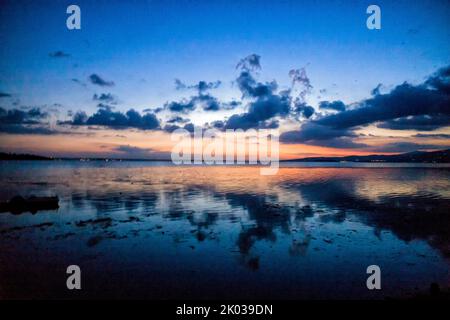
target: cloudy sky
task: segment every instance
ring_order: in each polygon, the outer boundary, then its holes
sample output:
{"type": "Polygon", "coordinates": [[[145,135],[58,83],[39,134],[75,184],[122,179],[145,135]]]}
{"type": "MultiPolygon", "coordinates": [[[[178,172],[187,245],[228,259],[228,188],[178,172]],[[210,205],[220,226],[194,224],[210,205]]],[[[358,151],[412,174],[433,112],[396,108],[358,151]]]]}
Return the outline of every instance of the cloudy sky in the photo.
{"type": "Polygon", "coordinates": [[[417,150],[434,150],[450,148],[450,1],[375,1],[381,8],[381,30],[368,30],[366,25],[368,1],[204,1],[2,1],[0,8],[0,151],[34,153],[53,156],[91,156],[131,158],[165,158],[172,147],[170,135],[175,128],[215,128],[220,131],[228,129],[279,129],[282,159],[309,156],[407,152],[417,150]],[[81,30],[68,30],[66,7],[76,3],[81,9],[81,30]]]}

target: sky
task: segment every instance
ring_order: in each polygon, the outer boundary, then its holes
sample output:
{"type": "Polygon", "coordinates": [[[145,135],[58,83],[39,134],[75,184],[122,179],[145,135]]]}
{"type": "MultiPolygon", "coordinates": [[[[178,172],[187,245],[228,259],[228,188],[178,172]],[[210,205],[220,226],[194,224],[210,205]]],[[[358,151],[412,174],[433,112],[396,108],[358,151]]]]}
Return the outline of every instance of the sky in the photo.
{"type": "Polygon", "coordinates": [[[299,158],[308,156],[389,153],[450,148],[450,24],[450,1],[238,1],[59,1],[0,1],[0,151],[74,157],[166,158],[172,147],[171,134],[175,128],[256,129],[276,129],[280,132],[281,158],[299,158]],[[381,10],[381,30],[371,30],[366,27],[367,6],[377,4],[381,10]],[[81,30],[68,30],[66,9],[73,3],[81,8],[81,30]]]}

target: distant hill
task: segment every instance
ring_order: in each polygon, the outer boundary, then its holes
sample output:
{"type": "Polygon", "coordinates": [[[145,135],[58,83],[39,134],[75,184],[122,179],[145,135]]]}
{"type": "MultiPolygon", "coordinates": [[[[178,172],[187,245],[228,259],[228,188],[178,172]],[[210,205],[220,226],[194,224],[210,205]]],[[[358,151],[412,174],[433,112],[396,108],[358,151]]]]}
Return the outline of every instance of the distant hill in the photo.
{"type": "Polygon", "coordinates": [[[299,159],[287,160],[284,161],[288,162],[357,162],[399,162],[422,163],[450,163],[450,149],[446,149],[448,150],[444,150],[429,152],[424,152],[418,151],[394,155],[379,155],[357,156],[331,157],[312,157],[299,159]]]}
{"type": "Polygon", "coordinates": [[[27,154],[22,154],[6,153],[0,152],[0,160],[54,160],[51,158],[35,155],[27,154]]]}
{"type": "MultiPolygon", "coordinates": [[[[407,153],[392,155],[379,155],[357,156],[331,157],[311,157],[298,159],[282,160],[282,162],[395,162],[426,163],[450,163],[450,149],[444,150],[429,152],[424,152],[418,151],[407,153]]],[[[0,152],[0,160],[54,160],[54,158],[28,154],[22,154],[6,153],[0,152]]],[[[166,160],[132,159],[121,159],[124,161],[164,161],[166,160]]],[[[73,158],[61,158],[61,160],[80,160],[73,158]]],[[[101,158],[90,158],[90,160],[106,160],[101,158]]]]}

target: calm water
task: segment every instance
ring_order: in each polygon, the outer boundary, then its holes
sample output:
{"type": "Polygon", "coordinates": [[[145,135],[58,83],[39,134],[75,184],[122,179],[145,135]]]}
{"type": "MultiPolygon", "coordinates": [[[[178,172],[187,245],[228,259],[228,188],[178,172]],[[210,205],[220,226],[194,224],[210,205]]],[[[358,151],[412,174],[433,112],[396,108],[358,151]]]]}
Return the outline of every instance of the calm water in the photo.
{"type": "Polygon", "coordinates": [[[123,162],[119,163],[62,161],[54,162],[4,162],[0,163],[0,200],[4,201],[16,195],[60,196],[60,210],[20,214],[0,213],[0,298],[98,298],[107,297],[130,298],[278,298],[301,299],[324,298],[365,298],[380,299],[390,296],[405,297],[427,289],[432,281],[448,288],[450,281],[450,168],[377,165],[348,168],[341,164],[289,164],[275,176],[261,176],[259,167],[175,167],[165,163],[123,162]],[[372,264],[380,265],[382,273],[382,291],[366,290],[366,267],[372,264]],[[78,264],[82,271],[82,291],[66,290],[66,266],[78,264]]]}

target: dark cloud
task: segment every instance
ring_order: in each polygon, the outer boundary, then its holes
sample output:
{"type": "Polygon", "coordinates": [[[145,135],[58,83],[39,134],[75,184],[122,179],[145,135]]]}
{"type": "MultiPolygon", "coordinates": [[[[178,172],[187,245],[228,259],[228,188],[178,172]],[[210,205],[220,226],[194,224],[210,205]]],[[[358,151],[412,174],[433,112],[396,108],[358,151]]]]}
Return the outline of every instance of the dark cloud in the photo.
{"type": "MultiPolygon", "coordinates": [[[[244,113],[232,115],[227,121],[223,123],[222,129],[238,129],[261,128],[277,128],[279,124],[278,120],[273,118],[278,117],[284,118],[288,116],[291,111],[291,106],[293,103],[290,90],[286,90],[277,92],[278,85],[275,81],[263,83],[256,81],[254,77],[249,70],[251,69],[247,65],[251,65],[249,61],[253,61],[255,67],[260,68],[259,59],[254,57],[250,59],[247,58],[240,62],[242,70],[236,80],[236,82],[242,94],[242,98],[246,98],[250,101],[247,105],[248,111],[244,113]]],[[[306,117],[310,117],[315,109],[306,106],[299,103],[296,112],[302,114],[306,117]]],[[[219,122],[217,122],[214,127],[218,128],[219,122]]]]}
{"type": "Polygon", "coordinates": [[[395,119],[383,122],[377,125],[377,127],[385,129],[398,130],[407,130],[430,131],[435,130],[439,128],[449,126],[450,124],[450,115],[442,114],[438,115],[428,115],[412,116],[395,119]]]}
{"type": "Polygon", "coordinates": [[[278,87],[275,81],[267,83],[260,83],[256,81],[251,73],[247,71],[242,71],[236,80],[239,89],[242,93],[242,98],[256,98],[266,96],[272,94],[278,87]]]}
{"type": "Polygon", "coordinates": [[[110,93],[102,93],[100,94],[94,94],[93,96],[93,100],[96,101],[100,101],[108,103],[115,104],[117,103],[115,96],[110,93]]]}
{"type": "Polygon", "coordinates": [[[171,133],[176,130],[182,128],[178,125],[177,125],[169,123],[170,124],[167,124],[163,127],[163,131],[170,133],[171,133]]]}
{"type": "Polygon", "coordinates": [[[183,129],[191,133],[193,133],[196,127],[194,124],[190,123],[187,123],[183,126],[172,124],[166,124],[163,128],[164,131],[171,133],[176,130],[179,129],[183,129]]]}
{"type": "MultiPolygon", "coordinates": [[[[278,127],[278,120],[271,118],[278,117],[288,117],[290,110],[290,106],[292,103],[291,90],[286,90],[281,92],[277,92],[278,86],[276,81],[262,83],[257,81],[252,73],[257,70],[261,69],[260,60],[260,56],[253,54],[241,60],[236,67],[240,72],[235,82],[242,94],[242,98],[248,99],[247,106],[248,112],[233,115],[223,124],[222,129],[227,129],[270,128],[278,127]]],[[[230,110],[242,105],[241,101],[221,102],[215,97],[206,92],[207,90],[217,88],[221,83],[220,81],[212,82],[201,81],[195,85],[187,85],[178,79],[175,79],[175,84],[177,89],[184,89],[188,88],[198,90],[198,95],[180,101],[166,102],[165,108],[172,112],[187,113],[199,107],[206,111],[230,110]]],[[[310,89],[311,86],[303,68],[298,70],[291,70],[290,74],[293,79],[293,84],[297,84],[301,83],[310,89]]],[[[305,106],[300,110],[296,111],[308,119],[314,112],[313,108],[309,106],[305,106]]]]}
{"type": "Polygon", "coordinates": [[[181,101],[177,101],[167,102],[164,106],[164,108],[172,112],[179,113],[187,113],[194,110],[199,106],[205,111],[216,111],[229,108],[229,105],[225,105],[220,102],[217,98],[209,94],[200,94],[196,96],[193,96],[189,99],[182,99],[181,101]]]}
{"type": "Polygon", "coordinates": [[[223,129],[238,129],[261,128],[274,128],[278,127],[278,122],[269,120],[275,116],[279,116],[283,117],[288,115],[290,111],[290,98],[286,95],[279,95],[269,94],[269,95],[261,97],[249,104],[249,110],[245,113],[232,115],[226,122],[223,129]]]}
{"type": "Polygon", "coordinates": [[[101,108],[111,110],[112,110],[116,107],[107,104],[105,103],[99,103],[98,105],[97,103],[97,108],[101,108]]]}
{"type": "Polygon", "coordinates": [[[80,80],[76,78],[72,78],[71,81],[84,87],[86,87],[86,84],[80,80]]]}
{"type": "Polygon", "coordinates": [[[184,129],[192,133],[192,131],[193,133],[195,128],[194,124],[190,123],[188,123],[184,125],[183,128],[184,129]]]}
{"type": "MultiPolygon", "coordinates": [[[[378,123],[378,127],[395,130],[422,130],[427,131],[432,130],[450,125],[450,99],[449,92],[450,68],[442,68],[432,75],[422,84],[415,86],[407,83],[397,86],[390,93],[380,94],[377,89],[374,96],[358,103],[354,109],[349,110],[345,108],[338,113],[319,118],[301,126],[300,130],[283,133],[280,137],[280,141],[288,143],[304,143],[322,145],[324,140],[332,140],[332,144],[336,145],[337,138],[343,146],[356,137],[354,130],[373,123],[378,123]]],[[[330,102],[321,105],[330,108],[330,102]]],[[[342,104],[333,103],[342,109],[342,104]]]]}
{"type": "Polygon", "coordinates": [[[242,104],[240,101],[233,100],[229,102],[227,102],[222,104],[222,109],[229,110],[230,110],[234,109],[242,104]]]}
{"type": "Polygon", "coordinates": [[[32,126],[26,125],[14,124],[4,125],[0,123],[0,132],[4,133],[15,134],[26,134],[47,135],[51,135],[61,133],[56,130],[53,130],[45,126],[39,125],[30,125],[32,126]]]}
{"type": "Polygon", "coordinates": [[[175,84],[175,89],[178,90],[186,89],[187,86],[180,80],[178,79],[176,79],[174,80],[175,84]]]}
{"type": "Polygon", "coordinates": [[[305,100],[306,95],[310,93],[313,87],[312,86],[310,80],[307,75],[306,72],[305,68],[300,68],[302,69],[293,69],[289,71],[289,76],[291,77],[292,81],[292,86],[291,90],[296,91],[298,91],[298,95],[301,102],[304,102],[305,100]]]}
{"type": "Polygon", "coordinates": [[[208,94],[202,94],[194,98],[193,96],[193,99],[194,103],[201,105],[202,109],[205,111],[217,111],[221,109],[221,105],[217,98],[214,97],[208,94]]]}
{"type": "Polygon", "coordinates": [[[197,90],[199,94],[203,94],[207,91],[211,89],[215,89],[219,87],[221,85],[221,81],[210,82],[204,81],[200,81],[196,84],[192,85],[188,85],[184,84],[181,80],[177,79],[175,79],[175,87],[177,90],[188,89],[193,89],[197,90]]]}
{"type": "MultiPolygon", "coordinates": [[[[192,85],[187,85],[178,79],[175,79],[175,86],[177,90],[188,89],[194,89],[198,91],[197,95],[192,96],[188,99],[185,98],[180,101],[167,102],[163,108],[167,109],[172,112],[187,113],[194,110],[198,107],[205,111],[231,110],[241,104],[235,101],[228,102],[221,102],[215,97],[208,93],[208,90],[217,88],[221,85],[221,81],[210,82],[204,81],[200,81],[196,84],[192,85]]],[[[251,81],[250,77],[247,81],[251,81]]]]}
{"type": "Polygon", "coordinates": [[[380,90],[382,86],[382,85],[380,82],[373,90],[372,88],[371,95],[373,96],[378,95],[380,94],[380,90]]]}
{"type": "Polygon", "coordinates": [[[308,119],[309,118],[314,114],[314,108],[310,106],[305,106],[302,111],[303,116],[308,119]]]}
{"type": "Polygon", "coordinates": [[[48,113],[43,111],[39,108],[32,108],[27,111],[16,109],[7,110],[0,107],[0,124],[40,124],[41,120],[48,117],[48,113]]]}
{"type": "Polygon", "coordinates": [[[281,134],[280,141],[286,143],[299,143],[324,146],[336,146],[348,148],[349,147],[361,147],[366,145],[351,142],[353,141],[350,139],[358,136],[350,129],[339,129],[321,125],[311,121],[303,124],[300,130],[289,131],[281,134]]]}
{"type": "Polygon", "coordinates": [[[186,123],[190,121],[189,119],[183,118],[179,116],[175,116],[166,121],[166,123],[186,123]]]}
{"type": "Polygon", "coordinates": [[[444,139],[450,139],[450,134],[417,134],[412,137],[421,138],[427,138],[444,139]]]}
{"type": "Polygon", "coordinates": [[[211,126],[212,128],[221,129],[221,130],[224,129],[225,125],[225,122],[220,120],[216,120],[216,121],[211,122],[211,126]]]}
{"type": "Polygon", "coordinates": [[[12,97],[11,96],[11,94],[3,92],[0,92],[0,98],[12,97]]]}
{"type": "Polygon", "coordinates": [[[309,93],[312,86],[304,68],[290,70],[289,75],[292,80],[292,85],[290,89],[286,90],[278,90],[278,85],[275,80],[268,82],[260,82],[256,80],[254,72],[261,69],[260,56],[253,54],[241,60],[238,64],[236,68],[240,70],[235,82],[242,94],[242,99],[247,99],[247,112],[233,115],[227,120],[223,122],[213,122],[212,126],[223,130],[228,129],[271,128],[277,128],[279,125],[279,118],[284,118],[292,115],[296,117],[310,118],[315,112],[314,108],[305,103],[305,96],[309,93]]]}
{"type": "Polygon", "coordinates": [[[242,94],[242,98],[247,98],[249,101],[247,105],[248,111],[244,113],[232,115],[229,119],[224,122],[217,122],[213,123],[214,128],[229,129],[239,129],[262,128],[276,128],[280,125],[277,120],[271,118],[278,117],[285,117],[289,114],[291,106],[291,98],[288,91],[276,93],[278,86],[275,81],[263,83],[257,81],[251,71],[256,70],[261,68],[259,55],[250,55],[239,62],[237,66],[241,71],[236,80],[238,87],[242,94]]]}
{"type": "Polygon", "coordinates": [[[86,122],[88,118],[87,114],[84,112],[77,112],[73,117],[72,125],[84,125],[86,122]]]}
{"type": "Polygon", "coordinates": [[[92,74],[89,76],[89,80],[92,82],[90,83],[101,86],[106,86],[108,87],[113,86],[115,85],[113,81],[107,81],[100,77],[100,76],[96,74],[92,74]]]}
{"type": "Polygon", "coordinates": [[[432,115],[450,115],[450,102],[449,89],[450,73],[449,68],[443,68],[426,80],[424,84],[416,86],[405,83],[394,88],[390,93],[384,94],[379,94],[358,104],[358,108],[342,112],[335,115],[334,114],[317,121],[321,124],[340,128],[349,128],[357,126],[365,125],[376,122],[384,121],[411,116],[432,115]]]}
{"type": "Polygon", "coordinates": [[[334,110],[340,112],[345,111],[346,107],[344,103],[342,101],[338,100],[330,102],[331,101],[321,101],[319,104],[319,109],[334,110]]]}
{"type": "Polygon", "coordinates": [[[315,110],[312,106],[310,106],[305,103],[296,103],[294,108],[294,112],[301,116],[302,116],[307,119],[308,119],[314,114],[315,110]]]}
{"type": "Polygon", "coordinates": [[[16,109],[7,110],[0,107],[0,132],[14,134],[38,134],[47,135],[59,133],[57,131],[49,128],[47,123],[43,122],[49,115],[48,113],[43,111],[39,108],[35,107],[25,111],[24,110],[16,109]]]}
{"type": "Polygon", "coordinates": [[[217,88],[221,85],[221,81],[209,82],[203,81],[201,81],[196,85],[193,87],[199,91],[199,93],[203,93],[208,90],[217,88]]]}
{"type": "Polygon", "coordinates": [[[164,108],[160,107],[156,107],[158,108],[147,108],[143,110],[143,112],[156,113],[158,113],[164,110],[164,108]]]}
{"type": "Polygon", "coordinates": [[[402,117],[422,115],[439,114],[443,113],[450,114],[450,101],[448,96],[439,91],[426,88],[422,86],[414,86],[404,83],[387,94],[378,95],[370,99],[365,100],[359,104],[359,108],[342,112],[337,114],[328,116],[317,121],[321,124],[338,128],[348,128],[365,125],[381,121],[385,121],[402,117]]]}
{"type": "Polygon", "coordinates": [[[90,126],[103,126],[116,129],[134,128],[144,130],[154,130],[160,128],[160,122],[153,113],[147,113],[143,115],[133,109],[131,109],[124,113],[117,111],[112,111],[111,108],[101,108],[89,118],[84,111],[76,113],[71,121],[59,122],[62,124],[77,126],[85,125],[90,126]]]}
{"type": "MultiPolygon", "coordinates": [[[[41,135],[64,134],[80,134],[75,132],[62,131],[60,128],[53,128],[48,121],[49,113],[38,107],[34,107],[26,110],[16,109],[7,110],[0,107],[0,132],[14,134],[34,134],[41,135]]],[[[57,124],[66,125],[85,125],[92,120],[84,112],[78,112],[74,114],[69,110],[68,115],[72,117],[72,121],[58,121],[57,124]]],[[[149,125],[150,121],[142,119],[142,123],[149,125]]],[[[103,109],[106,112],[111,112],[111,110],[103,109]]],[[[127,112],[127,117],[132,118],[129,116],[127,112]]]]}
{"type": "Polygon", "coordinates": [[[426,80],[425,84],[441,92],[443,92],[447,94],[450,94],[450,66],[448,66],[440,69],[431,76],[426,80]]]}
{"type": "Polygon", "coordinates": [[[286,90],[278,91],[278,84],[274,81],[262,83],[256,80],[253,71],[261,68],[260,61],[260,57],[255,54],[241,60],[237,67],[241,70],[236,80],[238,87],[242,94],[242,98],[248,100],[247,108],[248,112],[233,115],[223,123],[217,122],[213,124],[214,127],[224,129],[274,128],[279,127],[279,122],[277,118],[284,118],[292,114],[306,118],[310,118],[314,112],[314,108],[307,105],[304,101],[304,97],[312,87],[304,69],[295,69],[290,71],[289,74],[292,79],[292,89],[286,90]],[[294,91],[299,93],[295,99],[292,95],[294,91]],[[290,107],[294,104],[294,108],[290,107]]]}
{"type": "Polygon", "coordinates": [[[191,111],[195,109],[196,108],[195,101],[191,100],[183,99],[182,101],[176,102],[177,101],[167,102],[164,106],[164,107],[172,112],[186,113],[191,111]]]}
{"type": "Polygon", "coordinates": [[[70,57],[70,54],[66,53],[62,51],[57,51],[49,53],[49,56],[53,58],[61,58],[70,57]]]}
{"type": "Polygon", "coordinates": [[[236,66],[236,70],[237,69],[245,71],[253,71],[261,69],[261,66],[260,61],[261,57],[256,54],[252,54],[240,60],[236,66]]]}

